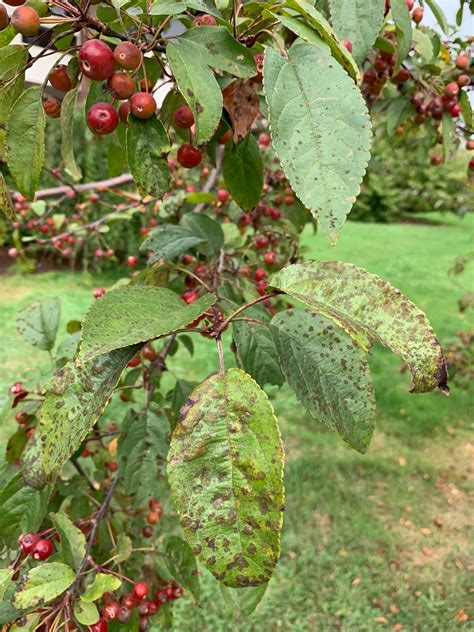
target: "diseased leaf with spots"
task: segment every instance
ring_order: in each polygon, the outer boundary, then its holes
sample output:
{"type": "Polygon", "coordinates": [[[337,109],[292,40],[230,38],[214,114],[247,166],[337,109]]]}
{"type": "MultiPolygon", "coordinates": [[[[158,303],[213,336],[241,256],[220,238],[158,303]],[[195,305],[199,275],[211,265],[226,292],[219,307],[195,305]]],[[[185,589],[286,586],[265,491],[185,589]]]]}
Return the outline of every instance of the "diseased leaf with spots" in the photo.
{"type": "Polygon", "coordinates": [[[238,369],[230,369],[223,373],[217,373],[209,377],[195,389],[182,409],[180,419],[173,434],[168,459],[168,473],[172,494],[185,534],[194,552],[218,580],[229,586],[254,586],[268,581],[278,560],[283,501],[283,450],[279,430],[272,406],[265,393],[250,376],[238,369]]]}
{"type": "Polygon", "coordinates": [[[19,609],[32,609],[52,601],[68,589],[76,579],[76,575],[73,569],[65,564],[57,562],[45,563],[28,570],[24,576],[22,582],[15,592],[12,602],[15,607],[19,609]]]}
{"type": "Polygon", "coordinates": [[[333,27],[337,35],[350,41],[353,47],[352,51],[352,55],[359,64],[364,61],[368,52],[373,45],[381,29],[384,18],[384,0],[329,0],[333,27]]]}
{"type": "Polygon", "coordinates": [[[403,358],[412,374],[412,392],[425,392],[439,387],[444,393],[448,393],[446,362],[439,343],[425,314],[410,301],[397,289],[375,275],[353,265],[334,261],[308,262],[290,265],[273,276],[269,285],[299,300],[316,312],[334,321],[341,327],[367,351],[376,339],[403,358]]]}
{"type": "Polygon", "coordinates": [[[17,329],[21,336],[30,344],[43,350],[50,350],[53,348],[59,325],[61,310],[60,300],[55,297],[51,297],[35,302],[19,312],[17,316],[17,329]]]}
{"type": "Polygon", "coordinates": [[[40,438],[42,451],[41,458],[42,467],[45,474],[49,475],[60,468],[80,446],[82,441],[97,421],[118,381],[123,370],[142,345],[133,345],[104,354],[87,363],[79,364],[76,357],[54,375],[48,386],[45,400],[40,412],[40,418],[35,434],[40,438]]]}
{"type": "Polygon", "coordinates": [[[244,140],[237,145],[234,144],[226,146],[223,159],[222,167],[224,180],[234,200],[244,209],[248,211],[252,210],[257,204],[261,198],[264,180],[264,168],[262,156],[255,138],[253,134],[249,134],[244,140]]]}
{"type": "Polygon", "coordinates": [[[5,142],[8,167],[18,189],[20,193],[29,199],[33,200],[38,183],[44,160],[45,126],[45,115],[42,103],[42,88],[34,87],[28,89],[16,100],[11,109],[7,121],[5,142]]]}
{"type": "Polygon", "coordinates": [[[28,531],[36,532],[45,516],[51,488],[47,487],[39,492],[23,484],[21,473],[16,473],[0,490],[0,543],[5,546],[15,546],[20,534],[28,531]]]}
{"type": "Polygon", "coordinates": [[[51,514],[51,519],[60,537],[60,552],[62,560],[67,564],[77,570],[80,566],[84,558],[86,550],[86,540],[83,533],[71,520],[65,513],[51,514]]]}
{"type": "Polygon", "coordinates": [[[170,171],[166,156],[169,151],[169,139],[161,122],[155,117],[143,120],[130,115],[128,123],[126,140],[127,158],[130,170],[139,191],[143,197],[150,195],[159,198],[163,196],[169,189],[171,180],[170,171]]]}
{"type": "Polygon", "coordinates": [[[108,292],[98,301],[94,302],[83,320],[82,341],[79,357],[80,362],[87,362],[106,352],[169,334],[192,323],[216,301],[215,294],[205,294],[190,305],[186,305],[178,294],[166,288],[149,286],[124,286],[108,292]]]}
{"type": "Polygon", "coordinates": [[[280,367],[277,351],[270,331],[269,324],[270,318],[265,310],[256,306],[245,311],[246,316],[252,319],[266,321],[266,324],[241,321],[233,322],[232,329],[238,358],[243,369],[252,376],[259,385],[271,384],[280,386],[286,381],[280,367]]]}
{"type": "Polygon", "coordinates": [[[123,487],[126,493],[133,497],[135,506],[148,501],[157,494],[158,480],[163,477],[164,468],[169,446],[170,424],[164,413],[151,406],[148,410],[137,413],[132,410],[125,419],[122,426],[122,431],[118,446],[118,455],[120,459],[120,473],[123,479],[123,487]]]}
{"type": "Polygon", "coordinates": [[[244,81],[239,79],[232,82],[223,90],[223,102],[224,106],[227,111],[232,124],[234,143],[238,143],[247,137],[255,120],[259,113],[260,105],[259,97],[255,91],[251,80],[244,81]]]}
{"type": "Polygon", "coordinates": [[[272,48],[267,48],[264,63],[264,88],[269,111],[269,119],[273,146],[292,188],[300,200],[311,212],[325,233],[334,242],[360,190],[360,185],[368,163],[371,138],[370,122],[366,106],[358,88],[342,69],[335,62],[326,49],[307,43],[295,43],[288,52],[288,58],[284,58],[272,48]]]}
{"type": "Polygon", "coordinates": [[[365,353],[358,344],[330,321],[316,314],[293,309],[278,314],[271,320],[271,329],[283,372],[299,400],[313,417],[338,432],[350,446],[361,452],[365,452],[370,442],[375,426],[375,401],[370,372],[365,353]]]}
{"type": "Polygon", "coordinates": [[[0,171],[0,212],[7,217],[10,221],[13,221],[16,215],[15,210],[11,196],[3,175],[0,171]]]}
{"type": "Polygon", "coordinates": [[[0,600],[2,600],[4,596],[6,591],[11,583],[12,577],[15,571],[12,569],[0,569],[0,600]]]}

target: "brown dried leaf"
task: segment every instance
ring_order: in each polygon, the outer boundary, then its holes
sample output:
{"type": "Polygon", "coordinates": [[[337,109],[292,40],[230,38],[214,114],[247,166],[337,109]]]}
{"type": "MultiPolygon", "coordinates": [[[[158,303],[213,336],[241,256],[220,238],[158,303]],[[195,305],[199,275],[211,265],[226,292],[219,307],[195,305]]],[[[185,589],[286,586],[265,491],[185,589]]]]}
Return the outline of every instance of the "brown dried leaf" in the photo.
{"type": "Polygon", "coordinates": [[[223,91],[223,102],[231,120],[234,133],[233,139],[236,144],[244,139],[248,134],[254,121],[259,113],[259,99],[253,88],[251,80],[237,79],[226,87],[223,91]]]}

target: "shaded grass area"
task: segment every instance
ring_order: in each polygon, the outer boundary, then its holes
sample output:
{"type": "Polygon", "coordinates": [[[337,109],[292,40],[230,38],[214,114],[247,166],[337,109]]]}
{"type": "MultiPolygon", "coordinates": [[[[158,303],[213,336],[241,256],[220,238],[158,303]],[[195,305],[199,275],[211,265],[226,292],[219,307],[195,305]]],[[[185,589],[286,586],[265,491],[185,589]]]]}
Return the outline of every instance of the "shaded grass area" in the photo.
{"type": "MultiPolygon", "coordinates": [[[[370,357],[378,405],[378,427],[368,454],[362,456],[350,450],[333,434],[306,415],[287,388],[271,390],[286,448],[286,507],[281,561],[259,608],[250,619],[228,612],[217,585],[203,570],[204,595],[200,608],[183,599],[175,605],[175,628],[179,630],[369,630],[388,629],[416,631],[469,629],[473,620],[462,621],[469,611],[469,498],[472,476],[472,397],[454,388],[449,399],[438,393],[411,395],[409,375],[400,372],[400,360],[377,346],[370,357]]],[[[343,230],[338,245],[333,249],[322,235],[304,234],[305,258],[348,260],[384,278],[400,289],[426,312],[442,342],[473,323],[468,314],[459,314],[456,301],[469,285],[469,270],[460,278],[448,274],[456,258],[472,251],[472,219],[450,220],[439,225],[368,225],[349,223],[343,230]]],[[[60,295],[63,303],[62,328],[69,319],[80,318],[92,300],[92,288],[112,281],[65,273],[32,276],[10,276],[1,280],[0,314],[2,326],[0,385],[1,392],[16,379],[23,379],[39,363],[48,368],[48,358],[22,343],[15,331],[14,320],[17,309],[40,297],[60,295]]],[[[183,379],[201,379],[218,366],[213,342],[197,339],[195,360],[190,361],[186,351],[171,360],[170,370],[183,379]]]]}

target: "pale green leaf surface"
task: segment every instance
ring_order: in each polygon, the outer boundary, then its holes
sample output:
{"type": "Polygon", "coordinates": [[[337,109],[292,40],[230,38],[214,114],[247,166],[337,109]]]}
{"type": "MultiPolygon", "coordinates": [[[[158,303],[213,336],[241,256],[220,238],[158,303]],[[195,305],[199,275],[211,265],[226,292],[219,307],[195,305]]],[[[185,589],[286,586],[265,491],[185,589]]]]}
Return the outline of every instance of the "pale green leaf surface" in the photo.
{"type": "Polygon", "coordinates": [[[121,585],[121,580],[114,575],[103,573],[97,573],[91,583],[87,585],[81,597],[82,601],[87,603],[95,601],[101,598],[104,593],[114,591],[119,589],[121,585]]]}
{"type": "Polygon", "coordinates": [[[83,599],[79,599],[74,605],[74,617],[80,624],[88,626],[97,623],[100,617],[96,604],[84,601],[83,599]]]}
{"type": "Polygon", "coordinates": [[[13,569],[0,569],[0,600],[2,600],[4,596],[6,591],[10,585],[14,571],[13,569]]]}
{"type": "Polygon", "coordinates": [[[393,19],[395,23],[397,36],[397,57],[399,65],[408,54],[411,47],[412,39],[412,30],[413,32],[411,17],[410,13],[404,0],[391,0],[390,5],[393,19]]]}
{"type": "Polygon", "coordinates": [[[370,122],[367,109],[359,90],[343,70],[334,61],[325,49],[306,43],[297,43],[289,50],[287,60],[273,49],[267,47],[264,65],[264,87],[269,110],[269,116],[273,145],[285,173],[296,195],[315,217],[323,230],[334,242],[360,190],[360,184],[368,163],[371,139],[370,122]],[[313,80],[316,73],[318,80],[313,80]]]}
{"type": "Polygon", "coordinates": [[[11,221],[13,221],[15,217],[15,210],[11,196],[4,177],[0,171],[0,213],[2,213],[11,221]]]}
{"type": "Polygon", "coordinates": [[[252,378],[239,369],[230,369],[224,373],[217,373],[209,377],[195,389],[181,411],[180,419],[174,431],[168,458],[168,474],[173,497],[185,534],[194,552],[218,580],[229,586],[254,586],[268,581],[278,560],[283,503],[283,450],[279,431],[270,401],[252,378]]]}
{"type": "Polygon", "coordinates": [[[205,241],[202,237],[195,234],[189,229],[183,226],[167,224],[157,227],[145,240],[140,246],[140,250],[152,251],[153,254],[150,263],[159,259],[171,260],[177,257],[205,241]]]}
{"type": "Polygon", "coordinates": [[[15,592],[13,599],[13,605],[20,609],[27,609],[39,607],[55,599],[71,586],[76,577],[74,570],[65,564],[57,562],[44,563],[29,570],[24,577],[22,583],[15,592]]]}
{"type": "Polygon", "coordinates": [[[27,90],[16,100],[12,107],[8,118],[6,136],[5,140],[8,166],[19,192],[29,199],[34,199],[35,192],[37,187],[44,160],[44,151],[45,115],[42,103],[42,88],[36,87],[27,90]]]}
{"type": "MultiPolygon", "coordinates": [[[[4,47],[0,49],[0,82],[12,80],[26,63],[28,58],[28,52],[25,46],[13,44],[4,47]]],[[[10,109],[13,104],[22,93],[24,84],[24,75],[20,74],[17,79],[8,85],[1,88],[0,109],[0,125],[4,126],[7,120],[10,109]]]]}
{"type": "Polygon", "coordinates": [[[33,303],[17,313],[17,330],[27,343],[44,350],[50,350],[53,348],[59,325],[61,310],[60,300],[56,297],[49,297],[33,303]]]}
{"type": "Polygon", "coordinates": [[[215,295],[209,293],[202,296],[192,304],[186,305],[178,294],[166,288],[149,286],[124,286],[108,292],[99,300],[94,302],[84,318],[82,333],[82,342],[79,358],[81,362],[85,362],[107,352],[169,334],[192,323],[216,301],[215,295]]]}
{"type": "Polygon", "coordinates": [[[51,519],[60,537],[60,552],[62,560],[67,564],[77,570],[83,561],[86,550],[86,540],[83,533],[71,520],[65,513],[51,514],[51,519]]]}
{"type": "Polygon", "coordinates": [[[271,321],[271,329],[284,374],[299,400],[313,417],[338,432],[349,445],[361,452],[365,452],[370,441],[375,425],[375,401],[370,372],[365,353],[356,342],[325,318],[313,313],[293,309],[277,314],[271,321]]]}
{"type": "Polygon", "coordinates": [[[273,276],[269,285],[299,300],[316,312],[334,321],[359,343],[363,349],[368,350],[373,341],[377,340],[403,358],[412,373],[412,392],[427,392],[438,386],[443,392],[447,392],[447,379],[446,362],[435,334],[425,314],[410,301],[397,289],[375,275],[353,265],[334,261],[308,262],[290,265],[273,276]]]}
{"type": "Polygon", "coordinates": [[[340,38],[349,40],[353,45],[352,55],[356,61],[360,64],[364,61],[368,52],[373,45],[381,29],[384,18],[384,0],[329,0],[333,28],[340,38]]]}
{"type": "Polygon", "coordinates": [[[62,101],[61,108],[61,154],[65,169],[68,171],[75,180],[80,180],[82,176],[81,170],[77,164],[74,155],[74,115],[76,106],[76,102],[78,94],[78,87],[66,93],[62,101]]]}
{"type": "Polygon", "coordinates": [[[140,193],[144,197],[149,195],[160,199],[169,188],[171,179],[169,166],[166,157],[169,150],[169,139],[163,126],[159,120],[154,117],[142,121],[130,114],[127,132],[127,158],[130,170],[140,193]]]}

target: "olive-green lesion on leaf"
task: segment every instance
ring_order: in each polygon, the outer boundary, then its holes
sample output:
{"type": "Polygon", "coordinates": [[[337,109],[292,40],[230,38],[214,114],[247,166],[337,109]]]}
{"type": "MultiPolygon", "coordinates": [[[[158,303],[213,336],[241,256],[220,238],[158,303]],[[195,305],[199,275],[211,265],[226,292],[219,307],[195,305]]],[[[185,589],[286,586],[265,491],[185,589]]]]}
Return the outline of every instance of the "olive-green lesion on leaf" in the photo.
{"type": "Polygon", "coordinates": [[[364,349],[368,351],[375,339],[403,358],[412,375],[412,392],[427,392],[439,387],[442,392],[448,394],[446,361],[437,338],[425,314],[397,289],[377,276],[355,265],[335,261],[309,262],[290,265],[274,275],[270,281],[270,287],[276,288],[302,302],[312,310],[334,321],[348,333],[364,349]]]}
{"type": "Polygon", "coordinates": [[[211,375],[194,390],[182,409],[180,419],[174,432],[168,456],[168,473],[173,498],[186,536],[194,552],[218,580],[231,587],[255,586],[268,581],[278,560],[284,496],[282,479],[283,469],[283,451],[280,434],[272,406],[265,393],[250,376],[238,369],[230,369],[225,372],[211,375]]]}

